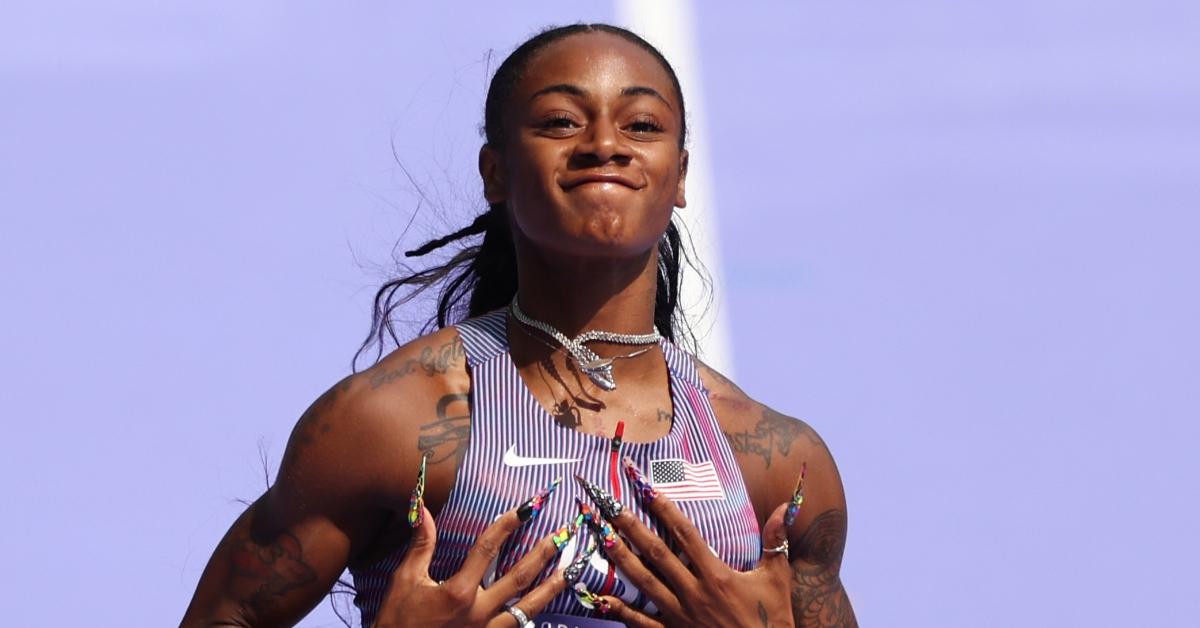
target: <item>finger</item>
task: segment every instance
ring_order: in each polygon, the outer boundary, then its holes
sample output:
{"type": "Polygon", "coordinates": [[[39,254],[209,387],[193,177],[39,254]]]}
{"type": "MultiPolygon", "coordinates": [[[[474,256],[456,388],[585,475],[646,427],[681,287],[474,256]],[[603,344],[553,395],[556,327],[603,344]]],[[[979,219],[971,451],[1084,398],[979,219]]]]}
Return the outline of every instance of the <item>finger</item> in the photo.
{"type": "MultiPolygon", "coordinates": [[[[645,477],[641,470],[630,458],[626,457],[624,462],[627,475],[633,483],[642,499],[643,507],[649,511],[673,536],[697,573],[714,573],[730,569],[714,553],[700,532],[686,515],[667,497],[658,493],[645,477]]],[[[641,550],[641,545],[634,544],[641,550]]]]}
{"type": "Polygon", "coordinates": [[[516,508],[503,513],[478,537],[467,555],[460,570],[446,582],[464,589],[469,586],[473,590],[478,588],[492,563],[497,557],[507,537],[520,525],[537,517],[541,512],[545,502],[561,483],[561,477],[554,480],[516,508]]]}
{"type": "Polygon", "coordinates": [[[434,519],[422,502],[419,506],[421,514],[419,525],[413,529],[408,549],[404,558],[395,570],[395,574],[403,574],[412,578],[423,579],[429,579],[429,570],[436,543],[437,533],[434,519]]]}
{"type": "Polygon", "coordinates": [[[515,509],[504,513],[479,535],[467,555],[460,570],[447,581],[466,587],[477,588],[481,583],[485,574],[492,562],[498,555],[507,537],[522,523],[515,509]]]}
{"type": "Polygon", "coordinates": [[[608,605],[608,612],[603,614],[604,618],[622,622],[628,627],[637,628],[663,628],[664,624],[640,611],[629,606],[622,600],[614,596],[600,596],[608,605]]]}
{"type": "MultiPolygon", "coordinates": [[[[513,568],[478,596],[478,600],[490,614],[498,611],[506,602],[531,586],[543,571],[547,563],[556,557],[561,549],[570,539],[575,532],[573,524],[568,523],[552,534],[539,541],[513,568]]],[[[554,595],[564,587],[560,586],[555,589],[554,595]]],[[[561,576],[549,578],[562,580],[561,576]]]]}
{"type": "MultiPolygon", "coordinates": [[[[638,550],[645,561],[655,566],[678,590],[690,591],[696,588],[696,579],[687,568],[663,541],[643,524],[632,512],[625,508],[604,490],[577,475],[576,478],[590,498],[597,506],[604,518],[601,526],[606,553],[617,561],[620,567],[631,570],[626,575],[633,577],[639,567],[645,572],[645,568],[630,551],[621,552],[618,546],[623,546],[618,537],[611,529],[614,528],[627,538],[630,544],[638,550]]],[[[650,580],[658,581],[647,571],[650,580]]]]}
{"type": "MultiPolygon", "coordinates": [[[[535,617],[560,593],[567,587],[567,583],[562,574],[561,570],[558,570],[512,605],[525,613],[531,619],[535,617]]],[[[516,622],[503,623],[504,619],[510,616],[507,612],[499,616],[501,620],[500,626],[508,627],[516,622]]]]}
{"type": "Polygon", "coordinates": [[[788,546],[788,529],[784,522],[789,503],[785,502],[778,507],[768,518],[763,527],[762,534],[762,542],[763,552],[758,566],[770,569],[780,570],[784,573],[790,572],[790,554],[788,546]]]}
{"type": "Polygon", "coordinates": [[[627,581],[653,601],[656,607],[669,617],[680,617],[682,613],[681,603],[675,593],[694,590],[697,586],[695,578],[664,543],[629,513],[622,513],[616,520],[623,522],[627,530],[637,528],[633,536],[644,537],[641,559],[632,552],[629,545],[617,537],[605,548],[605,554],[627,581]],[[643,559],[655,565],[675,587],[669,587],[647,567],[643,559]]]}

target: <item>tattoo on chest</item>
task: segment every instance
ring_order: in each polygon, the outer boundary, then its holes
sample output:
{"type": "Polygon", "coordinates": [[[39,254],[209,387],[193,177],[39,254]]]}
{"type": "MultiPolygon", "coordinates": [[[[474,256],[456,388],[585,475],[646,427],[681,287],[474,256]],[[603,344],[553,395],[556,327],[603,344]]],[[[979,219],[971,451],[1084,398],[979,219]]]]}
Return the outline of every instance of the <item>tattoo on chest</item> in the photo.
{"type": "Polygon", "coordinates": [[[826,511],[816,517],[805,532],[800,543],[801,551],[800,560],[793,562],[792,593],[792,606],[798,628],[812,626],[845,628],[858,625],[839,575],[846,535],[847,525],[845,512],[835,509],[826,511]]]}
{"type": "Polygon", "coordinates": [[[734,451],[738,453],[761,456],[766,468],[770,468],[776,452],[784,457],[789,455],[797,438],[803,437],[815,444],[823,444],[812,428],[802,421],[783,415],[768,408],[764,410],[761,417],[754,427],[753,431],[726,431],[725,435],[734,451]]]}
{"type": "Polygon", "coordinates": [[[409,359],[394,368],[372,374],[369,379],[371,388],[375,389],[414,373],[424,373],[427,377],[446,373],[452,368],[460,364],[465,354],[461,338],[456,336],[453,340],[436,347],[427,346],[422,349],[418,357],[409,359]]]}
{"type": "Polygon", "coordinates": [[[430,464],[436,464],[452,458],[460,461],[468,445],[470,433],[470,421],[469,394],[449,394],[441,397],[436,404],[436,419],[419,427],[417,446],[420,452],[428,456],[430,464]]]}

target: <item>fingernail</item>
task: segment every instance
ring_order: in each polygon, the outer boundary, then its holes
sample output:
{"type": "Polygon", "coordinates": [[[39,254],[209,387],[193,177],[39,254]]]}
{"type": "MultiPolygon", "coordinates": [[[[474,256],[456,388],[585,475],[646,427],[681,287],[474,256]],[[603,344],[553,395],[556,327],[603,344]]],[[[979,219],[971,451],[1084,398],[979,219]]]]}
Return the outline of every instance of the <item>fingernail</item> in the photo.
{"type": "Polygon", "coordinates": [[[416,483],[411,495],[407,519],[410,527],[415,528],[419,527],[423,521],[423,495],[425,488],[427,457],[423,454],[416,483]]]}
{"type": "Polygon", "coordinates": [[[545,488],[540,491],[520,506],[516,512],[520,521],[525,522],[537,516],[541,511],[545,501],[551,493],[555,491],[561,482],[562,478],[560,477],[554,480],[545,488]]]}
{"type": "Polygon", "coordinates": [[[608,604],[606,600],[590,591],[584,582],[577,582],[572,586],[579,604],[590,610],[599,610],[601,606],[606,607],[599,612],[606,613],[608,610],[608,604]]]}
{"type": "Polygon", "coordinates": [[[657,497],[658,493],[635,462],[630,457],[625,457],[624,461],[626,474],[634,485],[644,503],[648,505],[657,497]]]}
{"type": "Polygon", "coordinates": [[[585,548],[575,558],[563,571],[563,576],[568,585],[573,585],[577,583],[590,559],[592,552],[585,548]]]}
{"type": "Polygon", "coordinates": [[[611,525],[605,520],[595,517],[591,508],[584,502],[578,498],[576,498],[579,510],[579,514],[576,518],[576,525],[586,525],[600,536],[604,549],[610,549],[617,541],[617,534],[611,525]]]}
{"type": "Polygon", "coordinates": [[[562,550],[570,540],[576,531],[576,527],[573,522],[569,522],[561,526],[558,530],[554,532],[551,538],[558,551],[562,550]]]}
{"type": "Polygon", "coordinates": [[[806,473],[806,462],[803,462],[801,471],[797,486],[786,511],[784,522],[785,526],[790,526],[794,523],[804,499],[804,484],[806,473]]]}
{"type": "Polygon", "coordinates": [[[623,505],[612,497],[609,493],[589,482],[581,476],[577,475],[574,477],[598,508],[604,518],[610,521],[616,518],[623,511],[623,505]]]}
{"type": "Polygon", "coordinates": [[[576,526],[578,526],[591,523],[595,518],[594,513],[590,506],[580,498],[576,497],[575,499],[579,512],[575,520],[576,526]]]}

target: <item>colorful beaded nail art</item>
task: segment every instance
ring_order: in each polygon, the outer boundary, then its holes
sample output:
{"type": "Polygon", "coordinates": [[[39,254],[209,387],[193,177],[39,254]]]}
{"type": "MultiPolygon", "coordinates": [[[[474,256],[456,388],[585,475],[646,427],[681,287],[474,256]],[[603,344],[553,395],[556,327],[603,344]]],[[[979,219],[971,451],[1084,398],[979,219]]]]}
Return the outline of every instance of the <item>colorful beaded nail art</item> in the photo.
{"type": "Polygon", "coordinates": [[[517,511],[518,518],[523,522],[529,521],[537,516],[541,511],[546,500],[557,488],[563,479],[560,477],[554,480],[545,488],[540,491],[520,506],[517,511]]]}
{"type": "Polygon", "coordinates": [[[801,471],[797,486],[786,511],[784,522],[786,526],[790,526],[794,523],[804,499],[804,483],[806,474],[807,466],[806,462],[803,462],[801,471]]]}

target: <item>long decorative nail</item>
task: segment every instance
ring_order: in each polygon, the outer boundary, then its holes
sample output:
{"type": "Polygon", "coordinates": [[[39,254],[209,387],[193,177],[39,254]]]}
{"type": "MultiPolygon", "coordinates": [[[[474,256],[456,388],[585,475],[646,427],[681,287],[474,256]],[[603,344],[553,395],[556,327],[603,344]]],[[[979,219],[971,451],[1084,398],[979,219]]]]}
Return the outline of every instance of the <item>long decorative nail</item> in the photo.
{"type": "Polygon", "coordinates": [[[630,457],[625,457],[624,460],[626,475],[631,480],[644,503],[648,505],[658,496],[658,492],[654,488],[642,471],[630,457]]]}
{"type": "Polygon", "coordinates": [[[590,591],[584,582],[576,582],[573,587],[577,600],[581,605],[590,610],[596,610],[603,614],[608,613],[611,609],[609,604],[605,598],[590,591]]]}
{"type": "Polygon", "coordinates": [[[563,571],[563,576],[567,583],[572,586],[578,582],[585,568],[588,564],[592,555],[596,549],[596,544],[590,538],[591,532],[584,528],[583,533],[589,536],[581,541],[582,547],[574,559],[563,571]]]}
{"type": "Polygon", "coordinates": [[[576,532],[577,528],[574,522],[568,522],[554,532],[551,538],[557,549],[560,553],[576,532]]]}
{"type": "Polygon", "coordinates": [[[548,485],[520,506],[517,511],[518,518],[524,523],[537,516],[541,511],[545,501],[557,488],[563,479],[559,476],[548,485]]]}
{"type": "Polygon", "coordinates": [[[784,520],[785,526],[791,526],[794,522],[804,500],[804,483],[806,474],[807,466],[806,462],[803,462],[801,471],[797,486],[786,511],[784,520]]]}
{"type": "Polygon", "coordinates": [[[590,498],[596,505],[605,519],[610,521],[616,518],[623,510],[623,505],[612,497],[609,493],[589,482],[577,474],[575,478],[590,498]]]}
{"type": "Polygon", "coordinates": [[[591,523],[595,518],[594,512],[588,504],[576,496],[575,500],[579,511],[575,521],[576,526],[579,526],[591,523]]]}
{"type": "Polygon", "coordinates": [[[427,456],[423,455],[421,461],[416,484],[411,494],[409,508],[407,517],[410,527],[415,528],[421,525],[423,521],[423,495],[425,488],[427,456]]]}

